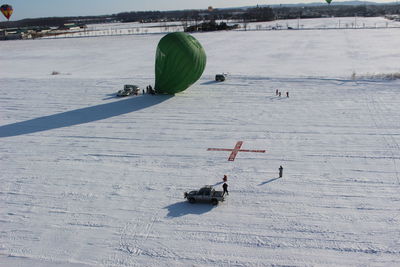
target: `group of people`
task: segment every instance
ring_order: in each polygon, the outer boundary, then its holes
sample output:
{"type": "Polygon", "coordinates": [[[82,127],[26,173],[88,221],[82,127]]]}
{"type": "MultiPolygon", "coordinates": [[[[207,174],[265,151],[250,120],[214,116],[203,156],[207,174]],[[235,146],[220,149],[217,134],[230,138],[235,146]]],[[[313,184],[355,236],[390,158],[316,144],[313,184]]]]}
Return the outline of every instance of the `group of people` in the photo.
{"type": "MultiPolygon", "coordinates": [[[[227,179],[228,181],[227,175],[224,175],[223,180],[223,186],[222,184],[223,192],[223,197],[225,194],[229,195],[228,188],[227,179]]],[[[278,170],[279,170],[279,178],[282,178],[283,176],[283,168],[281,165],[278,170]]]]}
{"type": "MultiPolygon", "coordinates": [[[[276,96],[277,96],[281,97],[282,93],[277,89],[276,90],[276,96]]],[[[286,91],[286,97],[289,97],[289,93],[290,92],[286,91]]]]}
{"type": "MultiPolygon", "coordinates": [[[[151,85],[148,85],[146,88],[146,93],[149,94],[155,95],[156,93],[155,89],[153,89],[151,85]]],[[[143,89],[143,94],[145,94],[145,92],[143,89]]]]}
{"type": "MultiPolygon", "coordinates": [[[[223,190],[223,197],[225,194],[229,195],[228,188],[227,179],[227,175],[224,175],[223,180],[223,186],[222,184],[223,190]]],[[[281,166],[278,168],[279,172],[279,178],[282,178],[283,176],[283,167],[281,166]]],[[[276,90],[276,96],[277,96],[281,97],[282,93],[277,89],[276,90]]],[[[287,90],[286,95],[286,97],[290,98],[289,97],[289,93],[287,90]]]]}

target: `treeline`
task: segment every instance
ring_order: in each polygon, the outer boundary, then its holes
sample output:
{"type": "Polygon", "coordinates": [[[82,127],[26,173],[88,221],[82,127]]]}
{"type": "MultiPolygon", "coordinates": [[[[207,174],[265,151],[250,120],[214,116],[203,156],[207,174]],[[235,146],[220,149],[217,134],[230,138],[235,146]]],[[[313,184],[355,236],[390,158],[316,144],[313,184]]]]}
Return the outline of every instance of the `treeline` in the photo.
{"type": "Polygon", "coordinates": [[[86,17],[50,17],[42,18],[26,19],[15,21],[0,22],[0,28],[17,28],[28,27],[32,28],[37,27],[61,27],[65,24],[73,23],[79,25],[83,25],[97,23],[102,23],[110,21],[108,16],[90,16],[86,17]]]}
{"type": "Polygon", "coordinates": [[[258,21],[270,21],[275,19],[275,15],[273,9],[269,7],[255,7],[257,8],[239,9],[216,9],[212,11],[204,10],[187,10],[165,11],[149,11],[127,12],[104,16],[71,17],[54,17],[31,19],[25,19],[17,21],[0,22],[0,28],[15,28],[39,26],[42,27],[59,27],[65,24],[74,23],[78,25],[99,23],[116,22],[143,22],[141,23],[152,22],[179,21],[185,22],[188,21],[235,20],[258,21]]]}
{"type": "Polygon", "coordinates": [[[79,25],[113,22],[144,22],[185,21],[201,21],[232,20],[249,22],[256,21],[271,21],[277,19],[310,18],[329,17],[333,16],[336,17],[361,16],[370,17],[396,14],[400,14],[400,4],[382,4],[378,5],[356,5],[352,6],[346,5],[298,6],[282,7],[270,7],[260,6],[249,8],[215,9],[211,11],[205,10],[187,10],[165,11],[153,11],[125,12],[116,14],[101,16],[69,17],[53,17],[47,18],[27,19],[16,21],[0,22],[0,28],[9,28],[13,27],[17,28],[38,26],[39,27],[59,27],[65,24],[72,23],[79,25]]]}
{"type": "Polygon", "coordinates": [[[275,16],[272,8],[268,7],[255,7],[257,8],[239,9],[214,9],[213,11],[203,10],[188,10],[166,11],[133,12],[126,12],[117,14],[112,17],[117,21],[124,22],[149,22],[172,21],[184,21],[217,20],[241,20],[264,21],[274,20],[275,16]]]}
{"type": "Polygon", "coordinates": [[[224,22],[216,23],[215,21],[211,20],[211,21],[185,27],[184,30],[186,32],[203,32],[212,31],[229,30],[236,29],[240,26],[238,24],[230,25],[224,22]]]}
{"type": "Polygon", "coordinates": [[[354,16],[371,17],[383,16],[387,15],[400,14],[400,4],[391,5],[385,4],[380,5],[356,5],[352,6],[342,5],[311,6],[299,7],[300,6],[292,7],[288,7],[274,8],[274,12],[276,16],[276,19],[284,19],[307,18],[334,17],[350,17],[354,16]]]}

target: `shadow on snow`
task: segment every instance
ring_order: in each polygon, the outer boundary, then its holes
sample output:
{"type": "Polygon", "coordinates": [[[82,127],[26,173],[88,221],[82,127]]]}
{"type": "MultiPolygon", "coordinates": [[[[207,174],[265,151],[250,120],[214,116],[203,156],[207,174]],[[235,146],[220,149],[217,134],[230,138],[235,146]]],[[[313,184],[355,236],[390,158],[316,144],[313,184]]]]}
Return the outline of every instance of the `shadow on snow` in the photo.
{"type": "Polygon", "coordinates": [[[179,217],[190,214],[195,214],[200,215],[208,212],[212,210],[215,206],[210,203],[197,203],[193,204],[189,203],[186,201],[182,202],[180,202],[173,204],[172,204],[164,208],[169,210],[168,211],[167,217],[179,217]]]}
{"type": "Polygon", "coordinates": [[[99,105],[74,110],[24,121],[6,125],[0,126],[0,137],[8,137],[34,133],[44,131],[65,127],[77,125],[105,119],[116,116],[136,111],[162,103],[173,96],[163,95],[151,96],[147,96],[136,97],[99,105]]]}
{"type": "Polygon", "coordinates": [[[220,83],[220,82],[213,80],[211,81],[209,81],[201,83],[201,85],[205,85],[214,84],[220,83]]]}
{"type": "Polygon", "coordinates": [[[281,178],[277,177],[275,178],[273,178],[264,182],[260,183],[259,186],[261,186],[272,182],[281,178]]]}

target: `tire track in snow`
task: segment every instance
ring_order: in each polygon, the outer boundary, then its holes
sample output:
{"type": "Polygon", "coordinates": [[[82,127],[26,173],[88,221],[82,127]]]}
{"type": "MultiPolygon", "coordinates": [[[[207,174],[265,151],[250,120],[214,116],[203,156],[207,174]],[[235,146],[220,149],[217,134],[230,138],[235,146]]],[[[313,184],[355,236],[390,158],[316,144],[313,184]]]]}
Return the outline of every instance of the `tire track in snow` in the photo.
{"type": "Polygon", "coordinates": [[[159,219],[158,213],[157,211],[154,215],[145,217],[149,214],[146,214],[140,218],[135,219],[125,224],[121,232],[120,239],[120,246],[119,250],[123,252],[128,256],[127,259],[129,262],[137,260],[135,259],[141,255],[154,258],[160,258],[177,259],[182,257],[179,256],[159,241],[152,238],[158,236],[157,232],[154,228],[154,226],[159,219]]]}
{"type": "Polygon", "coordinates": [[[156,218],[155,216],[152,216],[150,220],[140,220],[128,222],[124,227],[122,233],[121,232],[120,245],[122,250],[128,252],[129,254],[139,256],[144,251],[141,247],[145,244],[154,225],[156,218]],[[141,242],[138,240],[141,239],[141,242]]]}
{"type": "MultiPolygon", "coordinates": [[[[388,141],[386,136],[384,135],[382,135],[382,136],[386,143],[386,145],[389,149],[390,152],[392,156],[393,163],[395,170],[397,182],[400,185],[399,173],[397,164],[396,159],[399,157],[396,157],[393,151],[394,148],[396,151],[400,151],[400,147],[398,143],[397,143],[395,139],[392,135],[388,135],[391,140],[391,142],[388,141]]],[[[380,118],[379,122],[380,121],[384,121],[384,118],[382,118],[382,115],[385,110],[383,109],[381,104],[374,100],[372,100],[373,106],[376,112],[373,114],[379,114],[380,118]]],[[[376,120],[375,121],[375,125],[377,125],[376,120]]]]}
{"type": "MultiPolygon", "coordinates": [[[[366,95],[367,99],[366,104],[367,102],[367,106],[371,120],[374,124],[376,129],[378,130],[382,129],[382,128],[377,121],[384,121],[382,117],[382,114],[384,111],[379,103],[369,95],[366,95]],[[372,105],[373,111],[371,108],[370,103],[372,103],[372,105]],[[380,116],[377,118],[375,117],[380,116]]],[[[396,176],[397,183],[400,185],[400,181],[398,168],[396,160],[396,156],[393,151],[393,147],[398,151],[400,151],[400,147],[393,136],[389,135],[389,138],[390,136],[392,142],[389,142],[386,136],[385,135],[381,135],[384,141],[386,146],[392,157],[393,164],[396,176]]]]}
{"type": "MultiPolygon", "coordinates": [[[[383,110],[382,107],[376,100],[372,98],[372,96],[368,94],[363,90],[364,95],[366,99],[366,102],[369,113],[371,120],[374,124],[376,129],[378,130],[382,129],[377,121],[377,118],[380,121],[385,121],[382,117],[383,110]],[[370,102],[372,105],[373,111],[371,108],[370,102]],[[376,116],[380,117],[376,118],[376,116]]],[[[400,181],[398,168],[396,160],[396,157],[393,151],[393,148],[388,140],[385,135],[381,135],[384,141],[386,146],[391,154],[397,182],[398,185],[400,185],[400,181]]],[[[395,149],[400,152],[400,147],[393,136],[389,135],[391,139],[395,149]]],[[[400,214],[396,215],[395,215],[389,220],[394,221],[398,216],[399,218],[400,214]]],[[[396,190],[400,191],[398,186],[396,190]]]]}

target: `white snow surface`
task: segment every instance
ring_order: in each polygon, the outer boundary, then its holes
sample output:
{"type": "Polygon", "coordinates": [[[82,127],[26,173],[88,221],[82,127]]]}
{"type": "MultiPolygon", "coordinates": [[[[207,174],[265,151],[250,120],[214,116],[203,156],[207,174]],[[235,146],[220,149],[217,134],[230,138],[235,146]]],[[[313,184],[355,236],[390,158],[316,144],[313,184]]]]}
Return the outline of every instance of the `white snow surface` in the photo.
{"type": "MultiPolygon", "coordinates": [[[[312,19],[301,19],[279,20],[264,22],[246,22],[235,20],[217,20],[217,23],[224,22],[230,25],[237,24],[239,27],[233,31],[274,30],[290,30],[331,29],[340,29],[387,28],[391,28],[400,27],[400,22],[398,21],[385,19],[384,17],[356,17],[335,17],[312,19]]],[[[86,29],[72,29],[68,31],[64,31],[58,35],[45,37],[45,38],[88,37],[111,35],[122,35],[166,33],[177,31],[183,31],[185,26],[198,24],[204,21],[182,21],[180,22],[168,22],[146,23],[135,22],[127,23],[117,23],[95,24],[88,25],[86,29]]]]}
{"type": "Polygon", "coordinates": [[[115,94],[126,82],[146,87],[154,82],[155,49],[163,34],[0,42],[0,227],[0,266],[400,266],[400,80],[351,80],[352,73],[400,73],[400,28],[381,29],[221,32],[194,34],[207,52],[207,67],[201,79],[184,92],[171,96],[140,95],[119,99],[115,94]],[[182,193],[210,184],[220,190],[223,174],[227,174],[230,193],[226,201],[216,206],[186,203],[182,193]],[[237,141],[244,141],[242,149],[265,149],[266,153],[239,152],[235,161],[228,161],[229,151],[207,151],[207,148],[233,148],[237,141]],[[228,80],[222,83],[213,82],[214,74],[228,72],[228,80]],[[284,167],[283,178],[277,179],[279,165],[284,167]],[[284,93],[281,97],[275,95],[276,88],[284,93]]]}

